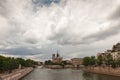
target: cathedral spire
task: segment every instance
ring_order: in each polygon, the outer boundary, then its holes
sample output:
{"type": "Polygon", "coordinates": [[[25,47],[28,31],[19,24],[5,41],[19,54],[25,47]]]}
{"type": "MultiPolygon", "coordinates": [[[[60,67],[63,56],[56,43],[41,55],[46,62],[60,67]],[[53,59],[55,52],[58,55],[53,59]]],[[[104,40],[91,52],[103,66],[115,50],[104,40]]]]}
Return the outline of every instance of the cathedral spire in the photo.
{"type": "Polygon", "coordinates": [[[57,52],[57,57],[61,57],[59,55],[58,49],[57,52]]]}
{"type": "Polygon", "coordinates": [[[58,50],[57,49],[57,54],[59,54],[58,50]]]}

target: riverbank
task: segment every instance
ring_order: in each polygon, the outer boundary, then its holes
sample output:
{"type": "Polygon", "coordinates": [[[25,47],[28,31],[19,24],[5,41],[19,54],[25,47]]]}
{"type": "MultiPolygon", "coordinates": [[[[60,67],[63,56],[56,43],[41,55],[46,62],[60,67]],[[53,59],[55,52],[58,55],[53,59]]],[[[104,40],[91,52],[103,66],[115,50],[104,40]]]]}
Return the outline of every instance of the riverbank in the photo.
{"type": "Polygon", "coordinates": [[[28,68],[20,69],[16,70],[11,73],[7,74],[1,74],[1,76],[2,80],[18,80],[22,78],[31,72],[33,69],[34,68],[30,67],[28,68]]]}
{"type": "Polygon", "coordinates": [[[63,69],[72,68],[70,69],[77,68],[81,68],[83,66],[77,67],[76,67],[72,65],[62,65],[64,66],[60,65],[44,65],[44,67],[51,69],[63,69]]]}
{"type": "Polygon", "coordinates": [[[45,68],[54,69],[63,69],[63,66],[59,65],[44,65],[45,68]]]}
{"type": "Polygon", "coordinates": [[[82,69],[86,72],[90,72],[93,73],[102,74],[114,76],[119,76],[120,78],[120,68],[116,68],[104,67],[85,67],[82,69]]]}

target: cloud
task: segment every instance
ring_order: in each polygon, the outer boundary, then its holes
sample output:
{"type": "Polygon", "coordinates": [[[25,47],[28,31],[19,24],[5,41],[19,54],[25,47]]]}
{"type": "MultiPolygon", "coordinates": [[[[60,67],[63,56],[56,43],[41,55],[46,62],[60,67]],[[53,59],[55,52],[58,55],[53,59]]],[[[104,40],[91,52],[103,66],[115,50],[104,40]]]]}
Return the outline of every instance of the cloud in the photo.
{"type": "MultiPolygon", "coordinates": [[[[105,40],[106,38],[110,38],[112,36],[119,34],[119,23],[118,21],[116,25],[115,23],[117,22],[112,22],[106,18],[110,17],[106,15],[110,15],[112,13],[114,13],[110,10],[109,10],[111,6],[108,8],[109,7],[105,7],[102,11],[101,9],[106,4],[110,5],[112,4],[108,2],[110,1],[106,1],[105,4],[104,4],[101,0],[101,2],[99,1],[93,1],[95,0],[90,1],[84,0],[86,1],[84,2],[83,0],[83,5],[84,3],[86,4],[85,2],[90,2],[90,5],[88,5],[90,8],[88,8],[87,6],[87,11],[86,10],[86,8],[82,7],[85,9],[81,12],[80,10],[78,14],[77,12],[74,8],[70,8],[71,12],[71,14],[66,14],[70,17],[63,16],[60,22],[58,23],[62,23],[62,21],[64,25],[60,24],[61,27],[57,30],[53,29],[53,36],[52,34],[49,38],[50,40],[54,40],[57,43],[61,45],[73,45],[88,44],[92,42],[100,41],[101,40],[105,40]],[[85,13],[85,12],[89,11],[91,10],[92,12],[88,14],[89,13],[85,13]],[[71,19],[72,16],[74,19],[74,21],[72,20],[71,19]],[[83,12],[84,14],[85,15],[81,15],[83,12]],[[77,15],[72,15],[73,13],[77,15]],[[91,8],[92,7],[94,6],[94,8],[91,8]],[[79,17],[80,19],[76,18],[79,17]],[[101,15],[98,14],[101,13],[101,15]],[[73,12],[75,11],[76,13],[73,12]],[[93,20],[95,19],[96,21],[93,20]],[[108,14],[106,14],[107,12],[108,14]],[[73,9],[75,10],[72,10],[73,9]],[[95,15],[92,15],[93,14],[95,15]]],[[[67,2],[71,4],[73,2],[71,0],[71,3],[69,1],[67,2]]],[[[76,2],[74,1],[73,1],[74,4],[76,2]]],[[[78,6],[79,8],[82,6],[78,6]]],[[[69,8],[66,9],[69,10],[69,8]]],[[[77,7],[76,10],[78,10],[77,7]]],[[[114,3],[113,5],[115,5],[114,3]]],[[[78,2],[79,4],[79,1],[78,2]]],[[[59,27],[59,24],[58,25],[59,27]]]]}
{"type": "Polygon", "coordinates": [[[59,3],[61,1],[59,0],[32,0],[33,3],[38,6],[50,6],[51,3],[59,3]]]}
{"type": "Polygon", "coordinates": [[[118,6],[109,18],[110,19],[114,20],[119,19],[120,19],[120,6],[118,6]]]}
{"type": "Polygon", "coordinates": [[[95,40],[96,41],[103,40],[107,38],[111,38],[109,37],[116,35],[120,33],[120,26],[119,28],[120,25],[116,25],[116,26],[109,27],[109,28],[98,32],[90,35],[83,38],[83,40],[86,40],[84,41],[89,40],[91,42],[92,39],[94,43],[95,40]]]}
{"type": "MultiPolygon", "coordinates": [[[[32,56],[37,58],[37,59],[42,58],[49,58],[50,55],[58,49],[60,49],[62,55],[63,55],[70,58],[73,55],[84,56],[83,51],[87,56],[87,52],[88,49],[86,45],[91,45],[91,50],[94,46],[90,44],[93,44],[98,43],[103,40],[105,41],[110,38],[114,36],[119,35],[119,23],[117,19],[112,21],[113,17],[117,18],[117,14],[119,17],[119,10],[118,6],[119,0],[113,1],[115,0],[105,0],[107,1],[101,0],[0,0],[0,49],[1,53],[11,55],[15,55],[24,57],[25,56],[31,56],[31,55],[32,54],[36,54],[32,56]],[[108,17],[111,17],[111,14],[113,14],[111,19],[109,21],[108,17]],[[83,50],[82,47],[85,46],[84,48],[87,49],[87,50],[83,50]],[[40,55],[38,57],[35,55],[40,55]],[[71,55],[71,56],[68,56],[68,54],[71,55]]],[[[90,52],[93,53],[97,51],[94,49],[90,52]]]]}

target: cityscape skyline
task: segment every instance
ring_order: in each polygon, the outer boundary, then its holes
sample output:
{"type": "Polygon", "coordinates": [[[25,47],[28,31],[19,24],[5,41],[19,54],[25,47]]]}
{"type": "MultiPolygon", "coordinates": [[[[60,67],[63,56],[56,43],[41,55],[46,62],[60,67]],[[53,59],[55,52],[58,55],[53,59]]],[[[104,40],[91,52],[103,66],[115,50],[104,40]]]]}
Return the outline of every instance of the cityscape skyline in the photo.
{"type": "Polygon", "coordinates": [[[0,29],[0,55],[16,57],[29,58],[31,59],[43,61],[47,59],[51,59],[51,57],[50,56],[58,50],[59,50],[60,55],[64,56],[64,59],[70,59],[76,57],[82,58],[86,56],[97,55],[97,53],[106,51],[107,49],[111,49],[112,45],[117,43],[120,42],[119,38],[120,36],[120,26],[119,28],[120,22],[119,23],[120,17],[120,0],[0,0],[0,24],[1,22],[0,29]]]}

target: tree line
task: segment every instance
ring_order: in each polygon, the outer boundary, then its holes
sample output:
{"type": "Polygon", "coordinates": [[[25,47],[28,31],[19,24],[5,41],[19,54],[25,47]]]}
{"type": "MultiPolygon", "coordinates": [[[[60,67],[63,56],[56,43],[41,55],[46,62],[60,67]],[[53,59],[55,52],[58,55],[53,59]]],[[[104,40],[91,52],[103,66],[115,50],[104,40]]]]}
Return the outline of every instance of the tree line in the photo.
{"type": "Polygon", "coordinates": [[[31,67],[38,64],[37,62],[30,59],[24,60],[26,59],[21,58],[7,57],[1,56],[0,54],[0,71],[2,72],[6,71],[10,71],[11,72],[13,70],[18,68],[20,64],[22,67],[31,67]]]}
{"type": "Polygon", "coordinates": [[[100,55],[96,57],[94,56],[88,57],[84,57],[83,60],[83,65],[88,66],[97,66],[108,67],[117,68],[115,67],[120,67],[120,58],[118,58],[114,59],[112,55],[109,53],[105,53],[104,55],[100,55]]]}
{"type": "Polygon", "coordinates": [[[43,63],[46,65],[61,65],[62,66],[66,65],[70,65],[72,64],[66,61],[61,61],[60,63],[54,62],[51,61],[51,60],[47,60],[43,63]]]}

